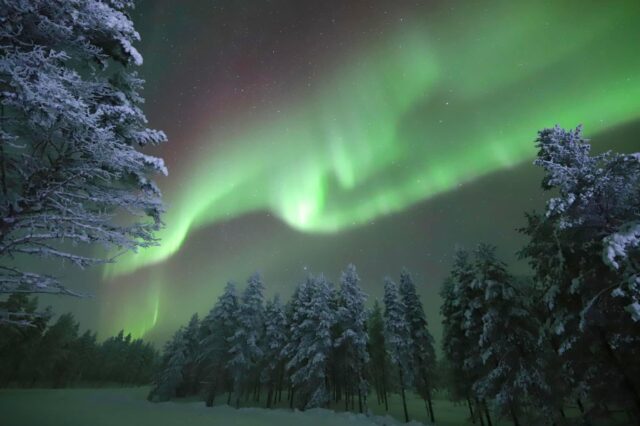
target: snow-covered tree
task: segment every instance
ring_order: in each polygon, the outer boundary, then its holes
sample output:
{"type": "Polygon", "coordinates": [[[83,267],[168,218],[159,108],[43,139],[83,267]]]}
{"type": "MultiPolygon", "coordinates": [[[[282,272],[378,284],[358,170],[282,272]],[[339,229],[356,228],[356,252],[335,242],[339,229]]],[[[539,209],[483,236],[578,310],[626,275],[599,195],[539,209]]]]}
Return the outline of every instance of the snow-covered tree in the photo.
{"type": "Polygon", "coordinates": [[[449,399],[453,401],[463,401],[467,403],[470,414],[470,419],[475,423],[477,411],[473,409],[478,407],[472,396],[471,388],[468,377],[463,369],[461,359],[466,342],[461,327],[461,320],[462,314],[457,303],[456,287],[450,275],[444,281],[440,290],[440,295],[442,302],[440,311],[443,325],[442,339],[443,357],[438,364],[439,376],[448,393],[449,399]]]}
{"type": "Polygon", "coordinates": [[[539,422],[551,418],[552,413],[541,404],[549,401],[548,394],[550,390],[545,377],[544,357],[539,356],[540,352],[538,344],[538,326],[525,304],[526,300],[514,286],[514,279],[508,273],[504,264],[496,258],[494,247],[481,243],[475,253],[476,277],[474,287],[484,292],[482,326],[479,342],[479,347],[486,373],[474,383],[473,388],[482,399],[492,400],[497,412],[503,415],[511,416],[515,425],[519,425],[522,414],[537,415],[539,422]],[[534,413],[524,411],[530,404],[537,409],[534,413]]]}
{"type": "Polygon", "coordinates": [[[282,354],[283,350],[288,342],[287,327],[288,325],[284,307],[277,294],[273,299],[268,301],[265,308],[264,338],[263,340],[265,361],[261,375],[261,383],[267,386],[268,390],[267,400],[266,404],[267,408],[271,407],[276,398],[280,398],[283,384],[284,375],[285,359],[282,354]]]}
{"type": "Polygon", "coordinates": [[[441,311],[443,328],[442,339],[443,354],[451,367],[450,372],[451,374],[447,383],[450,397],[455,401],[462,399],[466,399],[470,402],[471,395],[469,391],[470,387],[462,366],[463,355],[466,343],[462,326],[462,311],[458,305],[457,289],[455,283],[451,277],[447,277],[444,282],[440,291],[440,295],[442,300],[441,311]]]}
{"type": "Polygon", "coordinates": [[[330,398],[327,382],[329,361],[333,348],[332,329],[336,321],[336,313],[332,305],[334,287],[321,275],[317,277],[309,276],[305,282],[301,284],[296,293],[296,299],[293,304],[293,315],[290,327],[291,339],[285,350],[285,354],[289,356],[287,367],[299,407],[304,409],[327,406],[330,398]]]}
{"type": "Polygon", "coordinates": [[[536,344],[535,363],[541,370],[544,376],[544,380],[548,388],[545,392],[539,392],[531,398],[532,409],[537,411],[536,416],[538,421],[544,416],[557,418],[556,424],[566,418],[565,407],[570,398],[582,405],[582,401],[576,399],[577,395],[573,392],[571,375],[563,370],[565,366],[561,358],[555,350],[545,323],[548,319],[548,310],[544,303],[544,292],[540,285],[531,277],[515,277],[513,283],[519,294],[517,301],[528,313],[527,323],[529,327],[536,327],[535,334],[537,338],[536,344]]]}
{"type": "Polygon", "coordinates": [[[378,300],[376,299],[372,308],[369,313],[368,321],[369,351],[370,356],[369,371],[369,375],[373,380],[379,404],[385,403],[385,410],[388,411],[388,400],[387,396],[390,381],[389,378],[388,357],[384,335],[384,321],[382,309],[378,300]]]}
{"type": "Polygon", "coordinates": [[[285,315],[287,327],[287,340],[285,345],[281,351],[281,357],[285,362],[285,373],[287,377],[289,389],[288,390],[288,397],[291,409],[294,405],[295,390],[292,376],[298,366],[292,362],[301,343],[302,337],[304,334],[299,326],[306,320],[307,315],[304,307],[309,303],[310,293],[310,284],[313,278],[309,276],[296,286],[290,299],[285,306],[285,315]]]}
{"type": "Polygon", "coordinates": [[[635,411],[640,419],[640,368],[636,361],[640,355],[640,323],[637,310],[640,293],[637,270],[639,265],[638,212],[640,208],[640,154],[618,154],[609,152],[592,156],[588,142],[583,139],[581,127],[568,131],[557,127],[540,131],[535,145],[539,150],[535,164],[544,168],[543,189],[555,191],[549,200],[544,213],[528,215],[529,223],[523,230],[531,239],[522,252],[534,269],[536,279],[545,289],[544,301],[550,320],[544,326],[564,362],[563,370],[569,372],[578,393],[587,394],[596,406],[606,402],[619,404],[635,411]],[[609,392],[613,387],[621,392],[609,392]]]}
{"type": "Polygon", "coordinates": [[[205,400],[207,406],[212,406],[217,392],[227,390],[230,398],[232,388],[232,384],[227,367],[230,357],[230,340],[236,330],[238,307],[238,301],[234,282],[228,282],[223,292],[210,312],[201,322],[201,332],[202,340],[200,344],[200,355],[199,360],[200,370],[205,382],[205,400]]]}
{"type": "Polygon", "coordinates": [[[365,305],[367,296],[361,289],[359,285],[360,278],[357,274],[355,266],[350,264],[342,274],[340,280],[340,286],[338,292],[338,313],[337,317],[340,333],[335,342],[335,346],[340,348],[343,356],[339,361],[345,374],[346,382],[346,391],[348,395],[358,395],[359,411],[363,412],[363,398],[365,403],[369,388],[365,375],[365,367],[369,360],[369,354],[367,349],[368,337],[366,326],[367,316],[365,305]]]}
{"type": "Polygon", "coordinates": [[[432,393],[434,389],[435,380],[436,358],[434,344],[434,340],[428,329],[426,317],[423,306],[420,300],[412,277],[410,273],[406,268],[401,271],[399,290],[400,296],[405,308],[405,317],[409,325],[411,341],[411,364],[414,371],[415,378],[414,382],[416,390],[426,403],[431,422],[435,423],[435,418],[432,401],[432,393]]]}
{"type": "Polygon", "coordinates": [[[468,376],[464,368],[464,361],[470,343],[465,334],[464,325],[465,320],[464,313],[468,301],[462,298],[467,294],[463,291],[474,280],[474,272],[470,261],[468,252],[463,250],[456,250],[453,267],[450,275],[445,281],[440,293],[442,300],[441,313],[443,320],[443,330],[442,345],[444,355],[452,365],[453,378],[451,392],[452,396],[456,399],[464,398],[469,399],[473,396],[471,392],[472,381],[468,376]]]}
{"type": "Polygon", "coordinates": [[[441,294],[443,298],[442,312],[443,320],[443,353],[452,366],[452,386],[453,396],[457,398],[466,398],[472,412],[472,417],[478,417],[482,422],[482,415],[486,416],[488,423],[492,422],[484,399],[473,390],[473,385],[483,374],[486,370],[482,361],[479,345],[480,336],[482,331],[482,322],[484,298],[484,294],[477,284],[475,267],[468,252],[464,250],[456,250],[452,270],[449,278],[445,284],[441,294]]]}
{"type": "Polygon", "coordinates": [[[69,293],[56,278],[39,272],[32,257],[47,258],[85,267],[109,260],[89,254],[84,246],[100,245],[109,250],[133,250],[155,244],[154,232],[162,225],[160,192],[149,175],[167,172],[162,160],[138,151],[138,147],[165,142],[165,133],[147,128],[147,121],[141,107],[143,100],[139,93],[143,83],[134,70],[143,60],[133,44],[140,39],[128,14],[133,5],[131,0],[7,0],[0,4],[0,230],[0,292],[46,292],[69,293]]]}
{"type": "Polygon", "coordinates": [[[227,367],[233,379],[234,392],[236,393],[236,406],[239,406],[240,396],[245,392],[256,389],[259,384],[259,370],[264,355],[262,347],[264,320],[264,286],[260,275],[256,273],[248,279],[246,288],[243,293],[239,306],[235,333],[229,339],[231,346],[229,350],[230,358],[227,367]]]}
{"type": "Polygon", "coordinates": [[[201,350],[200,346],[201,340],[201,325],[197,312],[191,318],[184,330],[183,337],[185,345],[185,365],[184,370],[185,394],[194,394],[198,392],[199,388],[199,377],[200,373],[199,368],[199,361],[201,350]]]}
{"type": "Polygon", "coordinates": [[[152,389],[148,397],[150,401],[158,402],[165,401],[177,396],[179,388],[183,386],[185,378],[184,375],[184,368],[187,362],[186,347],[186,343],[184,337],[184,329],[181,327],[165,345],[162,357],[162,361],[160,369],[156,376],[152,389]]]}
{"type": "Polygon", "coordinates": [[[405,390],[413,383],[414,377],[411,367],[411,351],[412,343],[410,326],[405,316],[406,308],[399,296],[398,291],[398,287],[391,279],[387,277],[384,284],[384,306],[385,304],[384,317],[385,341],[391,363],[397,368],[405,421],[409,422],[409,417],[406,402],[405,390]]]}

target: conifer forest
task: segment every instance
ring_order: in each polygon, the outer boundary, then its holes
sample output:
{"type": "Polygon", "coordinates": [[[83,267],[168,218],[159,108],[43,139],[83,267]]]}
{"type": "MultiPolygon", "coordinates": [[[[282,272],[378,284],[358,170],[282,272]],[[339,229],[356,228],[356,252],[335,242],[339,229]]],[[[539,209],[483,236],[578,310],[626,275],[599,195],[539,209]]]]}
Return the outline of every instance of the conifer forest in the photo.
{"type": "Polygon", "coordinates": [[[609,426],[640,425],[640,55],[640,3],[635,0],[596,1],[330,0],[323,2],[292,0],[0,0],[0,426],[330,425],[335,426],[609,426]]]}

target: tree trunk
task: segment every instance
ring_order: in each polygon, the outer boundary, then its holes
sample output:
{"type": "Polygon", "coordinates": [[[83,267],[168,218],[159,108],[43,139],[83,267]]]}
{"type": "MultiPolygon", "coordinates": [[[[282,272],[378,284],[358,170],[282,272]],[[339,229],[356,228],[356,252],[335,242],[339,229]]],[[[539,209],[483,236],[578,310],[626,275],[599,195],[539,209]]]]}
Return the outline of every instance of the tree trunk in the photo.
{"type": "Polygon", "coordinates": [[[387,385],[383,384],[383,395],[385,407],[385,412],[388,412],[389,410],[388,399],[388,395],[387,391],[386,386],[387,385]]]}
{"type": "Polygon", "coordinates": [[[277,394],[277,402],[280,403],[282,399],[282,393],[284,385],[283,381],[283,377],[281,375],[281,378],[279,380],[277,394]]]}
{"type": "Polygon", "coordinates": [[[473,423],[475,424],[475,418],[471,402],[468,396],[466,400],[467,401],[468,407],[470,413],[470,417],[473,423]]]}
{"type": "Polygon", "coordinates": [[[431,394],[431,390],[428,378],[428,375],[424,365],[421,365],[421,372],[422,380],[426,397],[425,400],[425,404],[427,407],[428,412],[431,423],[435,423],[431,394]]]}
{"type": "Polygon", "coordinates": [[[385,412],[389,412],[388,401],[387,389],[386,376],[386,372],[384,363],[383,362],[382,369],[382,388],[385,407],[385,412]]]}
{"type": "Polygon", "coordinates": [[[215,383],[210,383],[208,387],[206,402],[206,406],[211,408],[214,404],[215,399],[216,387],[215,383]]]}
{"type": "Polygon", "coordinates": [[[365,412],[368,411],[368,398],[367,400],[368,395],[366,393],[364,394],[363,395],[363,399],[362,397],[363,403],[363,409],[365,412]]]}
{"type": "Polygon", "coordinates": [[[427,402],[427,399],[423,399],[423,400],[427,414],[428,417],[431,417],[431,413],[427,402]]]}
{"type": "Polygon", "coordinates": [[[428,407],[431,423],[435,423],[432,401],[430,394],[427,399],[428,407]]]}
{"type": "Polygon", "coordinates": [[[485,401],[483,399],[482,403],[484,410],[488,426],[492,426],[492,423],[489,411],[485,401]]]}
{"type": "Polygon", "coordinates": [[[482,405],[476,396],[475,400],[476,406],[476,410],[475,412],[480,421],[480,425],[483,426],[484,426],[483,409],[482,405]]]}
{"type": "Polygon", "coordinates": [[[637,424],[640,425],[640,394],[634,383],[628,374],[625,367],[619,360],[614,351],[609,343],[604,330],[600,329],[600,336],[606,353],[611,362],[623,379],[623,383],[635,406],[637,420],[637,424]]]}
{"type": "Polygon", "coordinates": [[[273,395],[273,385],[269,385],[267,397],[266,402],[266,408],[271,408],[272,401],[273,395]]]}
{"type": "Polygon", "coordinates": [[[514,424],[514,426],[520,426],[518,418],[512,404],[510,402],[509,407],[510,413],[512,417],[514,424]]]}
{"type": "MultiPolygon", "coordinates": [[[[6,168],[4,150],[4,141],[0,138],[0,184],[5,200],[8,194],[8,189],[6,181],[6,168]]],[[[3,130],[4,126],[3,124],[4,120],[4,104],[0,106],[0,130],[3,130]]]]}
{"type": "Polygon", "coordinates": [[[406,424],[407,423],[409,422],[409,418],[406,401],[404,382],[403,372],[402,367],[399,366],[399,372],[400,380],[401,392],[403,407],[405,419],[406,424]]]}
{"type": "Polygon", "coordinates": [[[374,384],[374,388],[376,395],[377,405],[380,405],[381,403],[380,392],[379,385],[379,381],[377,375],[374,374],[373,377],[374,384]]]}

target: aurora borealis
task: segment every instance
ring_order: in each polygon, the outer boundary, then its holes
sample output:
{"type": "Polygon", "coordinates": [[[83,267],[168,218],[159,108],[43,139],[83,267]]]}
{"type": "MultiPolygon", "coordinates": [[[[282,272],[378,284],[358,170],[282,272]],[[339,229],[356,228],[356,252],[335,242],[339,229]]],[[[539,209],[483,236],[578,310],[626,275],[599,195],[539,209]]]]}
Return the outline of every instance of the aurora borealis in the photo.
{"type": "Polygon", "coordinates": [[[326,272],[332,279],[350,261],[357,265],[370,296],[380,296],[382,276],[408,266],[420,278],[428,314],[437,325],[437,293],[455,245],[473,245],[481,239],[496,244],[510,261],[521,241],[514,228],[522,223],[522,212],[542,205],[536,172],[530,164],[536,130],[556,124],[571,128],[582,122],[598,149],[634,147],[628,134],[640,116],[639,2],[635,1],[598,2],[594,1],[352,1],[306,2],[287,0],[237,2],[193,0],[178,1],[140,1],[135,19],[143,40],[140,47],[146,61],[141,73],[147,80],[147,112],[153,125],[166,131],[171,141],[159,151],[170,167],[170,176],[160,181],[168,207],[160,246],[122,257],[102,271],[78,274],[71,282],[94,281],[95,300],[75,309],[105,334],[123,329],[161,339],[194,312],[206,313],[228,279],[243,281],[253,270],[263,271],[269,291],[286,293],[307,270],[326,272]]]}

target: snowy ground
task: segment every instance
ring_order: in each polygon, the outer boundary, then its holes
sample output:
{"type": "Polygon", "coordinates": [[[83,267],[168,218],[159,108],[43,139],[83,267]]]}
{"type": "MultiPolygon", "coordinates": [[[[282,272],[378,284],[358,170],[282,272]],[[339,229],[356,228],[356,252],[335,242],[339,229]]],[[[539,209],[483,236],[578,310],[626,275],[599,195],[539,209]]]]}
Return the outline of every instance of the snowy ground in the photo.
{"type": "MultiPolygon", "coordinates": [[[[174,426],[299,426],[398,426],[403,424],[389,417],[374,416],[368,417],[363,415],[348,413],[338,413],[328,410],[316,409],[303,412],[278,409],[272,410],[257,408],[242,408],[238,410],[227,406],[208,408],[201,402],[170,402],[158,404],[149,403],[144,398],[147,388],[125,389],[118,389],[8,390],[0,390],[0,425],[5,426],[174,426]]],[[[417,426],[422,424],[413,421],[410,425],[417,426]]]]}
{"type": "MultiPolygon", "coordinates": [[[[80,389],[53,390],[49,389],[0,389],[0,426],[291,426],[398,426],[406,424],[397,420],[403,418],[400,398],[393,394],[390,399],[390,412],[393,417],[383,416],[384,408],[374,403],[370,407],[377,416],[367,416],[316,409],[303,412],[282,409],[242,408],[238,410],[224,405],[208,408],[202,402],[197,400],[161,403],[157,404],[146,401],[147,387],[134,388],[80,389]]],[[[471,426],[466,407],[440,399],[435,400],[437,426],[471,426]]],[[[424,402],[410,393],[407,401],[410,415],[424,423],[412,422],[408,425],[418,426],[427,423],[424,402]]],[[[629,424],[622,412],[617,421],[597,422],[601,426],[617,426],[629,424]]],[[[504,419],[493,419],[493,426],[508,426],[512,423],[504,419]]],[[[578,416],[577,409],[568,406],[564,412],[574,417],[578,416]]]]}

